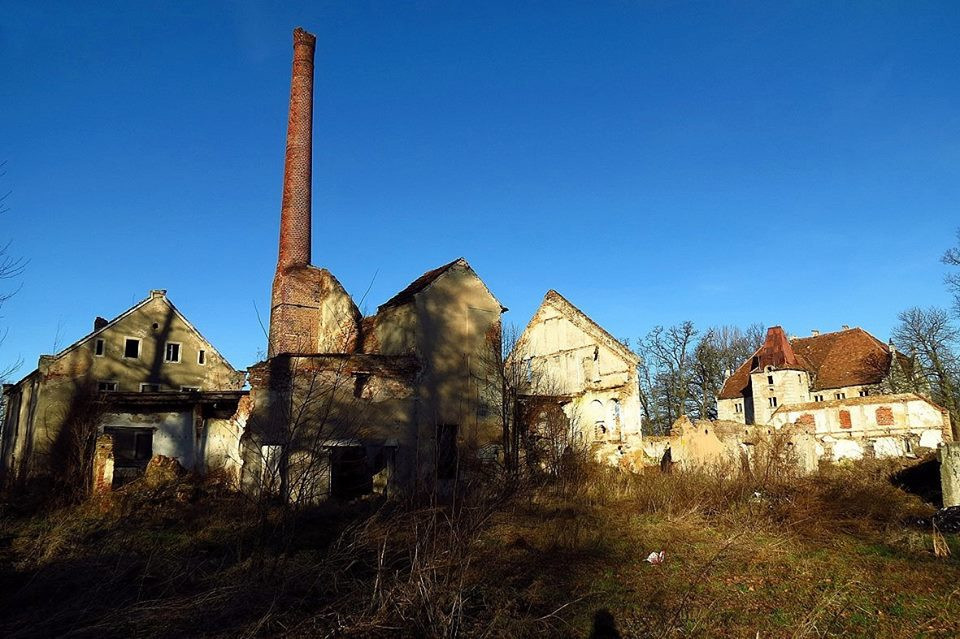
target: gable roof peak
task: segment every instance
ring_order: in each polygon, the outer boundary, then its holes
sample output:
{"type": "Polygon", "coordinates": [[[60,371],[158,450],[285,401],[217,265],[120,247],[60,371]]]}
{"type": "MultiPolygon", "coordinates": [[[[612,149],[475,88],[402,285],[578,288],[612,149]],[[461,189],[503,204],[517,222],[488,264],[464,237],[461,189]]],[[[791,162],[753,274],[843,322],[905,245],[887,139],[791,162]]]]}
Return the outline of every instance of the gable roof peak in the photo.
{"type": "Polygon", "coordinates": [[[541,309],[549,303],[558,309],[568,319],[575,318],[581,321],[585,326],[610,347],[617,351],[626,359],[634,361],[638,358],[631,350],[576,306],[554,289],[550,289],[545,295],[542,303],[528,326],[532,325],[541,309]]]}

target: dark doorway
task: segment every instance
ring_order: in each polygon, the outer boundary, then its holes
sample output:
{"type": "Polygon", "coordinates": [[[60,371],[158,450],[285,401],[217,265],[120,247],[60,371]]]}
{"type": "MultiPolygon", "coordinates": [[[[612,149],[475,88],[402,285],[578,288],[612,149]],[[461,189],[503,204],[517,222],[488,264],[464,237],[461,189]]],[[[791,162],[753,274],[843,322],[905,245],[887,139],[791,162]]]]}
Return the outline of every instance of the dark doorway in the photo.
{"type": "Polygon", "coordinates": [[[122,485],[142,476],[148,463],[152,457],[152,445],[153,429],[125,428],[108,428],[103,431],[113,437],[114,473],[113,487],[122,485]]]}
{"type": "Polygon", "coordinates": [[[457,436],[458,426],[455,424],[442,424],[438,426],[437,441],[437,478],[441,480],[450,480],[455,479],[457,472],[458,455],[457,436]]]}
{"type": "Polygon", "coordinates": [[[336,499],[348,500],[363,496],[371,493],[373,488],[371,473],[367,461],[366,449],[361,446],[346,446],[331,448],[331,496],[336,499]]]}

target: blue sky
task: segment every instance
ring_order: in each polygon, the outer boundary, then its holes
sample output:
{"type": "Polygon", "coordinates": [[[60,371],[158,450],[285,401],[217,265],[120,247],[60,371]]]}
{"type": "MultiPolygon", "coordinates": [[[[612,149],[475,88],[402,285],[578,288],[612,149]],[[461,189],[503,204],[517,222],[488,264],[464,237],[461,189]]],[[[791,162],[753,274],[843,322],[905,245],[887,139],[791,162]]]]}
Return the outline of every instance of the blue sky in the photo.
{"type": "Polygon", "coordinates": [[[0,190],[12,190],[0,235],[30,262],[19,293],[3,307],[0,323],[10,329],[0,359],[24,358],[27,372],[39,356],[88,332],[96,315],[114,317],[155,288],[168,288],[170,298],[238,368],[252,364],[266,344],[253,305],[266,317],[276,252],[293,27],[300,25],[318,35],[314,132],[314,264],[330,268],[356,298],[367,313],[426,270],[464,255],[508,308],[507,321],[524,325],[548,288],[555,288],[617,336],[635,338],[657,324],[783,324],[791,334],[858,324],[885,339],[899,310],[912,305],[948,304],[939,255],[952,244],[960,213],[960,2],[709,2],[490,3],[353,1],[338,3],[100,3],[0,2],[0,158],[9,162],[0,190]]]}

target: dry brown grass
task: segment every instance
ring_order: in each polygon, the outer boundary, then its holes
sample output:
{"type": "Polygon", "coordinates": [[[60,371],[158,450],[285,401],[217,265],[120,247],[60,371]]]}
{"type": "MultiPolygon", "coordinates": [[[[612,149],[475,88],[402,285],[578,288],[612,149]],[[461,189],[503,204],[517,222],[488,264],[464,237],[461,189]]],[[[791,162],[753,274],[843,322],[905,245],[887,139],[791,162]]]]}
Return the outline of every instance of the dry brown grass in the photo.
{"type": "Polygon", "coordinates": [[[26,515],[7,512],[0,524],[0,635],[12,637],[77,636],[332,636],[489,637],[582,636],[615,628],[621,637],[740,636],[786,637],[958,635],[960,608],[956,535],[940,538],[954,556],[937,557],[927,520],[933,509],[888,482],[892,466],[875,462],[826,469],[806,478],[781,469],[751,474],[728,469],[671,474],[630,475],[595,467],[577,466],[578,479],[549,482],[505,494],[489,479],[460,493],[454,503],[359,503],[294,513],[270,506],[265,512],[211,483],[183,479],[179,484],[125,493],[106,505],[92,503],[26,515]],[[655,567],[642,560],[651,550],[665,550],[667,562],[655,567]]]}

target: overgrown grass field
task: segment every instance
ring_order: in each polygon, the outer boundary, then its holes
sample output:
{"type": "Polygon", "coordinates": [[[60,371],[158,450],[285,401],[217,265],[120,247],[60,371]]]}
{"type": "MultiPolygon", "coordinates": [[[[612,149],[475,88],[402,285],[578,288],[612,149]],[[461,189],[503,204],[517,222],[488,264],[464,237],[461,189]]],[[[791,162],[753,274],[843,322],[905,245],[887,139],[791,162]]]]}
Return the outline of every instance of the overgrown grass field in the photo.
{"type": "Polygon", "coordinates": [[[935,554],[930,505],[890,484],[894,466],[866,461],[801,478],[786,474],[688,473],[632,475],[589,466],[563,481],[526,482],[509,488],[490,478],[441,503],[385,503],[369,501],[297,512],[236,497],[213,482],[187,479],[159,487],[133,486],[105,500],[34,510],[14,500],[5,504],[0,524],[0,635],[7,637],[394,637],[842,637],[960,637],[960,539],[941,535],[935,554]],[[658,565],[645,561],[649,552],[664,550],[666,560],[658,565]]]}

